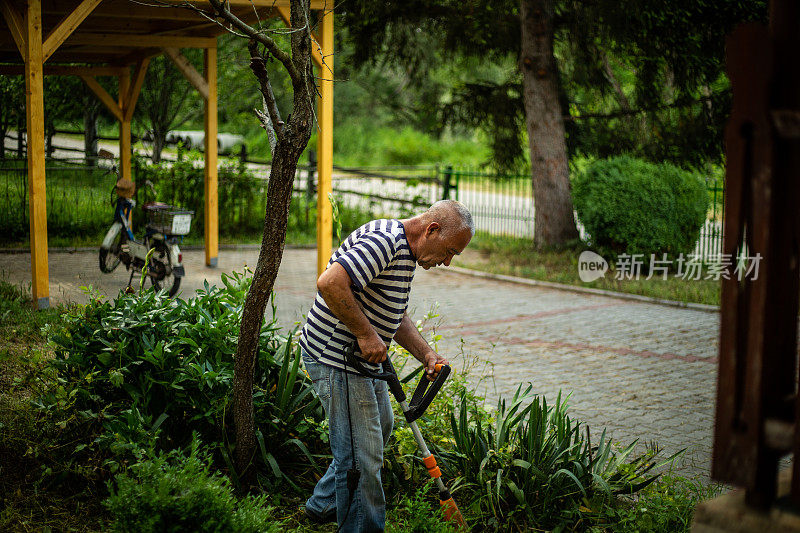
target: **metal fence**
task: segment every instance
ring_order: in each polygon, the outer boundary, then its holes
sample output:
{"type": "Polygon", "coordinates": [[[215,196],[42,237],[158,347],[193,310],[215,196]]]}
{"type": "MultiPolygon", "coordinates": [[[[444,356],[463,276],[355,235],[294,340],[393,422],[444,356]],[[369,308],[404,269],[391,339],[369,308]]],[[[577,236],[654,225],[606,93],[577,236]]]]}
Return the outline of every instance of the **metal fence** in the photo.
{"type": "MultiPolygon", "coordinates": [[[[102,169],[86,165],[82,157],[76,160],[47,160],[45,167],[47,178],[46,184],[48,233],[52,236],[74,237],[93,236],[111,221],[112,214],[110,205],[111,191],[115,181],[102,169]]],[[[0,164],[0,242],[15,242],[27,239],[29,232],[29,215],[27,160],[1,159],[0,164]]]]}
{"type": "MultiPolygon", "coordinates": [[[[533,238],[534,232],[535,210],[531,176],[527,174],[497,174],[445,167],[437,170],[442,191],[449,192],[449,197],[461,201],[471,211],[478,230],[493,235],[502,235],[523,238],[533,238]]],[[[707,218],[700,230],[699,237],[693,252],[697,257],[707,261],[722,252],[723,219],[725,194],[724,185],[721,181],[711,180],[706,183],[710,204],[707,218]]],[[[590,237],[575,212],[575,219],[581,239],[590,242],[590,237]]]]}
{"type": "Polygon", "coordinates": [[[400,166],[362,167],[358,168],[335,166],[332,181],[332,188],[335,196],[349,207],[362,210],[378,216],[402,217],[418,213],[443,197],[442,180],[435,166],[400,166]]]}
{"type": "MultiPolygon", "coordinates": [[[[493,235],[502,235],[529,239],[533,237],[535,211],[530,174],[497,174],[465,169],[428,165],[424,166],[344,167],[335,165],[332,183],[334,195],[344,206],[372,217],[405,217],[420,212],[432,203],[443,198],[457,199],[466,205],[473,215],[478,231],[493,235]]],[[[114,179],[103,170],[85,164],[84,158],[47,160],[47,205],[49,233],[67,237],[78,235],[94,236],[108,225],[111,216],[110,193],[114,179]]],[[[244,165],[251,178],[242,179],[234,163],[220,165],[220,199],[221,231],[258,232],[263,223],[268,166],[252,161],[244,165]]],[[[28,237],[28,215],[26,160],[7,159],[0,162],[0,241],[20,241],[28,237]]],[[[710,203],[708,217],[701,229],[694,253],[705,260],[721,252],[725,189],[721,182],[709,182],[707,186],[710,203]]],[[[314,160],[299,166],[290,223],[305,229],[313,226],[316,181],[314,160]]],[[[172,186],[165,184],[162,191],[172,191],[172,196],[162,193],[160,200],[184,205],[191,195],[189,189],[196,190],[195,205],[185,207],[197,209],[195,230],[201,233],[202,209],[202,170],[198,168],[195,176],[181,176],[172,186]]],[[[583,240],[590,239],[576,215],[576,223],[583,240]]]]}

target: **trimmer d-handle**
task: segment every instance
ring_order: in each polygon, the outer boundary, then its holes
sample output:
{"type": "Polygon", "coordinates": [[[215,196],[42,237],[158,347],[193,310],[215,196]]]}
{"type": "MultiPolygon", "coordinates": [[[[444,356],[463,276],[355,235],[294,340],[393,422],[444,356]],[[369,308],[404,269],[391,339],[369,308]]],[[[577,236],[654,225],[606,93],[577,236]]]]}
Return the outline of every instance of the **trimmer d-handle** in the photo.
{"type": "MultiPolygon", "coordinates": [[[[437,375],[433,383],[423,374],[413,394],[408,410],[404,411],[405,418],[409,423],[421,417],[434,399],[451,372],[450,366],[438,364],[436,368],[437,375]]],[[[358,359],[355,354],[355,347],[353,344],[347,352],[347,362],[361,374],[371,378],[386,381],[390,390],[398,402],[406,402],[406,396],[399,379],[388,356],[382,363],[382,371],[375,371],[367,369],[358,359]]]]}

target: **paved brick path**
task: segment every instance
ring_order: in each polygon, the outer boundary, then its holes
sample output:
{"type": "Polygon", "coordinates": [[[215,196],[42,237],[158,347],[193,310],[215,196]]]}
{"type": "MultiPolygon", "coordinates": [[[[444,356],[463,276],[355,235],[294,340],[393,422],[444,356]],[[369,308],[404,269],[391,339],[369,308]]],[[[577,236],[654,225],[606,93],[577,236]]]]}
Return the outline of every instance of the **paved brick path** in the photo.
{"type": "MultiPolygon", "coordinates": [[[[426,272],[418,268],[411,301],[412,317],[419,319],[438,302],[440,349],[458,369],[476,357],[479,363],[472,370],[474,378],[484,377],[479,386],[493,406],[498,395],[511,395],[520,382],[532,382],[535,391],[554,401],[559,390],[572,393],[569,402],[571,415],[588,423],[597,439],[604,426],[618,442],[626,444],[638,438],[641,443],[657,442],[666,455],[687,447],[686,456],[677,463],[680,474],[708,477],[713,427],[719,318],[717,314],[592,295],[585,295],[472,277],[439,269],[426,272]]],[[[99,272],[96,252],[53,253],[50,257],[51,297],[56,302],[84,300],[79,286],[89,284],[111,296],[127,282],[127,274],[122,270],[106,276],[99,272]]],[[[303,319],[315,292],[315,250],[287,250],[276,285],[280,321],[286,326],[303,319]]],[[[215,283],[222,271],[241,270],[245,264],[255,265],[257,250],[222,250],[218,269],[204,268],[202,251],[185,251],[184,258],[189,277],[184,280],[183,294],[202,286],[204,278],[215,283]]],[[[0,274],[15,283],[30,281],[28,254],[1,254],[0,274]]]]}

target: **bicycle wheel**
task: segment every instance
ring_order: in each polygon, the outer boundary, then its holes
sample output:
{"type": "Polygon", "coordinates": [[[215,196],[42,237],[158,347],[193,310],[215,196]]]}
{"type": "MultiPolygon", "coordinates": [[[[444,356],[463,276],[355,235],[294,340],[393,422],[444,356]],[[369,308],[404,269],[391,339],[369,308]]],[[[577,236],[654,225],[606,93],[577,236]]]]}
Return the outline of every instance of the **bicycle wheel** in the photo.
{"type": "Polygon", "coordinates": [[[109,247],[101,246],[99,253],[99,266],[102,273],[110,273],[114,271],[121,261],[119,256],[120,250],[125,238],[124,233],[121,229],[121,225],[115,223],[109,230],[103,243],[109,242],[109,247]]]}
{"type": "Polygon", "coordinates": [[[174,296],[179,289],[181,278],[174,275],[173,266],[171,262],[171,255],[168,247],[164,242],[160,241],[153,246],[155,250],[150,257],[148,268],[148,277],[152,283],[153,289],[157,291],[166,290],[170,297],[174,296]]]}

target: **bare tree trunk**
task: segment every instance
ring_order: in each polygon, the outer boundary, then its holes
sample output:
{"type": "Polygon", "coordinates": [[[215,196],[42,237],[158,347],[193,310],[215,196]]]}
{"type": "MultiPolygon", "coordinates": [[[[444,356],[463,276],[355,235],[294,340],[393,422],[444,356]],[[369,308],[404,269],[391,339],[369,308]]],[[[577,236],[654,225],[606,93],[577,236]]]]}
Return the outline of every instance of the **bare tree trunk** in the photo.
{"type": "Polygon", "coordinates": [[[166,131],[154,129],[152,133],[152,153],[151,157],[152,163],[157,164],[160,162],[163,149],[166,143],[166,131]]]}
{"type": "Polygon", "coordinates": [[[84,143],[85,161],[88,166],[94,166],[96,163],[96,158],[98,151],[98,144],[97,125],[98,109],[90,103],[84,101],[84,143]]]}
{"type": "Polygon", "coordinates": [[[22,159],[25,157],[25,152],[23,140],[23,135],[26,131],[26,124],[23,113],[19,115],[17,119],[17,158],[22,159]]]}
{"type": "Polygon", "coordinates": [[[523,73],[523,96],[529,140],[535,215],[534,243],[537,248],[564,244],[579,237],[574,218],[564,126],[558,95],[558,73],[553,52],[553,0],[521,0],[521,69],[523,73]]]}
{"type": "MultiPolygon", "coordinates": [[[[293,88],[293,109],[286,123],[275,129],[277,140],[269,178],[265,219],[261,249],[243,309],[240,333],[235,357],[233,411],[236,434],[235,465],[244,485],[248,484],[253,472],[249,468],[256,449],[253,402],[253,378],[260,331],[263,324],[265,310],[273,289],[284,247],[293,183],[299,159],[310,138],[313,124],[314,80],[311,59],[310,29],[308,25],[309,0],[291,0],[291,26],[300,30],[293,32],[291,39],[291,57],[277,57],[290,72],[293,88]]],[[[252,42],[251,53],[255,53],[251,60],[251,68],[260,82],[262,94],[268,100],[271,89],[264,64],[266,59],[256,53],[257,47],[252,42]]],[[[281,53],[275,48],[269,48],[273,56],[281,53]]],[[[281,124],[279,117],[275,115],[274,124],[281,124]]]]}

